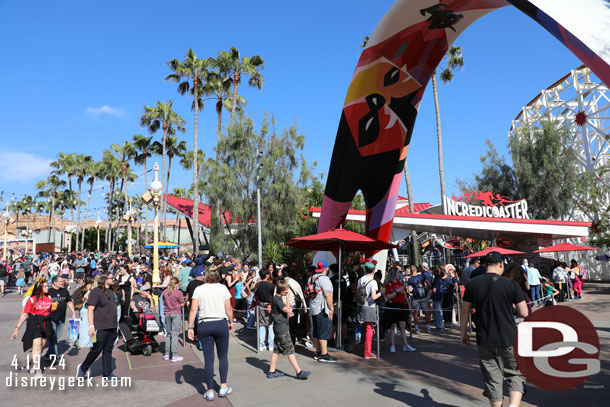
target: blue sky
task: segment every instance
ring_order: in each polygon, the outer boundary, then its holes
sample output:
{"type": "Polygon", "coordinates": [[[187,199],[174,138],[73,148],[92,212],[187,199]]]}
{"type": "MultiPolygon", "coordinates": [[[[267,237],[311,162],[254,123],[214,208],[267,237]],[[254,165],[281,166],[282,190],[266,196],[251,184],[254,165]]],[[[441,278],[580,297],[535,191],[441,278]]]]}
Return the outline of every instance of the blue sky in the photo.
{"type": "MultiPolygon", "coordinates": [[[[201,57],[213,56],[235,45],[243,55],[261,54],[266,63],[262,92],[242,85],[239,93],[248,100],[247,112],[258,123],[265,112],[274,114],[281,128],[297,121],[306,138],[305,156],[310,162],[317,161],[319,173],[327,173],[345,93],[361,50],[362,37],[371,33],[392,2],[387,0],[367,1],[358,0],[294,2],[268,2],[236,1],[226,4],[198,1],[95,1],[29,2],[0,0],[0,39],[3,62],[0,66],[0,148],[4,158],[0,163],[0,189],[7,194],[36,194],[35,182],[46,177],[48,164],[60,151],[86,153],[99,160],[104,149],[140,133],[148,134],[137,125],[143,106],[174,99],[174,108],[187,122],[187,133],[181,137],[192,147],[193,121],[189,99],[176,93],[176,84],[162,81],[170,72],[164,63],[173,58],[181,59],[190,46],[201,57]]],[[[463,47],[466,66],[449,85],[439,85],[447,193],[456,193],[455,178],[467,178],[480,169],[479,157],[486,151],[485,139],[490,138],[502,154],[507,152],[507,131],[522,106],[568,71],[580,65],[580,61],[538,25],[513,7],[505,7],[475,22],[455,43],[463,47]]],[[[416,202],[440,203],[434,109],[430,85],[419,111],[408,158],[416,202]]],[[[214,155],[216,115],[210,101],[200,119],[200,145],[207,156],[214,155]]],[[[172,173],[170,188],[189,186],[191,174],[178,169],[172,173]]],[[[101,193],[93,197],[93,207],[101,207],[101,193]]],[[[144,191],[143,178],[130,191],[144,191]]],[[[404,182],[400,192],[406,195],[404,182]]]]}

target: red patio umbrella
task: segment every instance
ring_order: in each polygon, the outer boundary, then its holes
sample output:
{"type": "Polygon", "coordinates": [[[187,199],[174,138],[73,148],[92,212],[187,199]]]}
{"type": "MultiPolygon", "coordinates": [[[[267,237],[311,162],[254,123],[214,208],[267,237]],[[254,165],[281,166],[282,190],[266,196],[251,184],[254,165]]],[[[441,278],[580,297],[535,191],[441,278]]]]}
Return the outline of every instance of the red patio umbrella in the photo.
{"type": "Polygon", "coordinates": [[[346,251],[364,251],[388,249],[397,248],[398,246],[393,244],[373,239],[364,235],[344,229],[335,229],[330,231],[317,234],[292,239],[284,244],[296,248],[312,250],[335,251],[345,250],[346,251]]]}
{"type": "MultiPolygon", "coordinates": [[[[335,229],[330,231],[317,234],[292,239],[284,244],[292,247],[309,250],[338,251],[339,278],[339,283],[341,280],[341,255],[342,251],[367,251],[397,248],[398,246],[393,244],[373,239],[364,235],[343,229],[335,229]]],[[[340,322],[337,326],[337,347],[341,348],[342,331],[340,322]]],[[[337,320],[341,322],[341,291],[339,288],[338,293],[338,307],[337,320]]]]}
{"type": "Polygon", "coordinates": [[[525,254],[525,252],[518,251],[492,246],[493,247],[488,247],[488,248],[470,255],[466,256],[467,258],[480,257],[486,256],[488,253],[493,252],[493,251],[498,252],[503,255],[520,254],[525,254]]]}
{"type": "Polygon", "coordinates": [[[532,253],[558,252],[577,251],[593,250],[597,250],[597,248],[593,247],[577,245],[565,242],[563,242],[558,244],[538,250],[537,250],[532,253]]]}

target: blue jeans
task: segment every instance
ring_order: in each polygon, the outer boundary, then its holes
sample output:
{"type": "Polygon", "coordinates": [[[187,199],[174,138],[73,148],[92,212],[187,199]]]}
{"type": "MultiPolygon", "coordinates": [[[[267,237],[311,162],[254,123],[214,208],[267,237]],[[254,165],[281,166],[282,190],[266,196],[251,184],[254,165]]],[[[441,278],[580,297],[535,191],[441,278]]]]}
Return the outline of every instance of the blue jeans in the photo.
{"type": "Polygon", "coordinates": [[[160,295],[159,298],[159,302],[158,300],[159,307],[159,311],[162,328],[163,331],[166,335],[167,333],[165,322],[165,318],[163,301],[160,295]]]}
{"type": "Polygon", "coordinates": [[[536,304],[540,305],[541,301],[540,284],[536,285],[530,285],[532,306],[536,305],[536,304]]]}
{"type": "Polygon", "coordinates": [[[53,330],[55,334],[55,341],[49,341],[48,350],[46,356],[53,355],[58,355],[58,343],[60,340],[63,333],[64,321],[60,321],[56,322],[51,320],[53,330]]]}
{"type": "Polygon", "coordinates": [[[269,348],[273,348],[274,344],[274,336],[273,325],[268,325],[270,326],[259,326],[260,340],[259,347],[265,347],[266,331],[268,334],[267,341],[269,345],[269,348]]]}
{"type": "Polygon", "coordinates": [[[433,300],[433,306],[434,321],[437,329],[444,329],[444,326],[442,312],[442,299],[440,300],[433,300]]]}

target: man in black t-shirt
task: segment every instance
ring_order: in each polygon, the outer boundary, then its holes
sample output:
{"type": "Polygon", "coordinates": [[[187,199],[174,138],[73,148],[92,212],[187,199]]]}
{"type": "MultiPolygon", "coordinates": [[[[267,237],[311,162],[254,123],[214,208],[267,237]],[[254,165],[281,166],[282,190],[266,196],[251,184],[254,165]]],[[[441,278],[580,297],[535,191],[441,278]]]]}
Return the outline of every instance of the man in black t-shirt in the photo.
{"type": "Polygon", "coordinates": [[[260,308],[259,319],[259,336],[260,340],[259,347],[260,352],[265,350],[265,342],[267,342],[270,351],[273,351],[274,341],[273,321],[271,317],[270,307],[274,296],[275,286],[272,282],[272,276],[269,270],[261,270],[259,274],[261,281],[258,283],[254,293],[255,298],[258,298],[260,308]]]}
{"type": "Polygon", "coordinates": [[[489,399],[492,406],[501,407],[503,399],[503,381],[507,381],[511,406],[519,406],[524,392],[525,379],[520,372],[515,361],[512,344],[517,330],[514,319],[514,309],[519,317],[525,318],[528,313],[526,302],[523,292],[516,281],[502,276],[504,269],[504,262],[501,254],[497,252],[491,252],[485,258],[487,272],[472,280],[467,284],[463,299],[460,322],[461,330],[461,340],[464,345],[469,345],[469,338],[467,334],[468,315],[473,307],[476,311],[474,317],[477,333],[476,337],[479,354],[479,360],[485,383],[484,388],[484,395],[489,399]]]}
{"type": "Polygon", "coordinates": [[[52,279],[52,286],[49,290],[48,295],[52,298],[53,306],[50,316],[52,327],[55,333],[54,342],[51,338],[46,356],[47,359],[51,359],[51,355],[58,355],[58,344],[62,336],[66,315],[66,309],[70,308],[72,319],[75,315],[75,310],[69,291],[64,288],[65,280],[61,275],[55,275],[52,279]]]}

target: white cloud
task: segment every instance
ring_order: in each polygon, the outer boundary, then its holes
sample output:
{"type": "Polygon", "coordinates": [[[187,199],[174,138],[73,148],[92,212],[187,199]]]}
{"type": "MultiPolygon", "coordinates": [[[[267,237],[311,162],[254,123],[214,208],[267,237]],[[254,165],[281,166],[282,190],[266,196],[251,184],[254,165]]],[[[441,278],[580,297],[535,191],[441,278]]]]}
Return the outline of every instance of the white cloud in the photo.
{"type": "Polygon", "coordinates": [[[16,152],[4,151],[0,163],[0,180],[7,181],[34,181],[48,176],[51,170],[49,165],[52,159],[45,158],[34,154],[22,152],[16,152]]]}
{"type": "Polygon", "coordinates": [[[125,115],[125,111],[108,105],[104,105],[100,107],[89,107],[85,109],[85,113],[94,119],[98,119],[103,115],[108,115],[117,117],[121,117],[125,115]]]}

